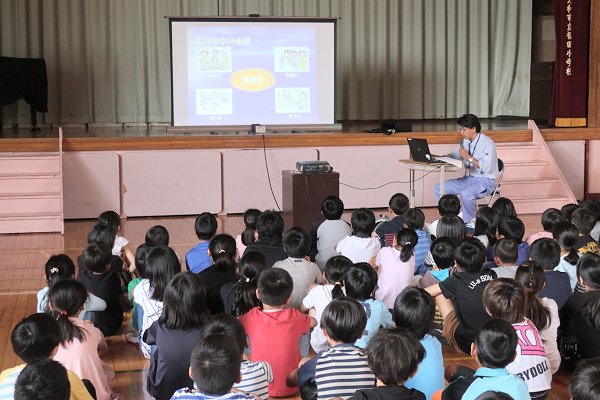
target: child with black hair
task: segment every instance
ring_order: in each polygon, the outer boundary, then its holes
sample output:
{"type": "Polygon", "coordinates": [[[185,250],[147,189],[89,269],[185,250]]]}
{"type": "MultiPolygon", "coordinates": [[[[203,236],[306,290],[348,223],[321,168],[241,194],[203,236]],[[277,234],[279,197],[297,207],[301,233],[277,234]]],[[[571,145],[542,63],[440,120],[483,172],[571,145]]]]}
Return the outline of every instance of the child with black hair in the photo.
{"type": "Polygon", "coordinates": [[[320,328],[320,322],[322,314],[327,305],[333,300],[343,298],[345,295],[343,285],[344,277],[348,269],[354,264],[346,257],[337,255],[331,258],[327,261],[323,275],[326,282],[325,284],[313,286],[303,300],[300,309],[301,312],[307,313],[314,309],[315,313],[315,318],[318,324],[311,332],[310,343],[315,352],[325,351],[329,346],[326,338],[320,328]]]}
{"type": "Polygon", "coordinates": [[[491,390],[508,394],[514,399],[524,400],[530,398],[527,386],[523,379],[510,373],[506,368],[515,359],[518,341],[517,333],[509,322],[501,319],[491,319],[482,326],[477,333],[474,342],[471,346],[470,353],[479,367],[476,372],[464,366],[450,365],[446,368],[450,384],[440,395],[439,391],[432,399],[457,400],[475,400],[482,394],[491,390]]]}
{"type": "Polygon", "coordinates": [[[325,282],[321,271],[317,265],[306,258],[310,249],[311,240],[309,234],[302,227],[293,227],[284,234],[283,239],[283,245],[288,257],[284,260],[278,261],[273,264],[273,267],[284,269],[291,275],[293,282],[293,289],[290,302],[288,306],[293,308],[300,309],[302,301],[307,294],[310,286],[314,284],[321,284],[325,282]]]}
{"type": "Polygon", "coordinates": [[[120,235],[121,231],[121,217],[114,211],[105,211],[99,215],[98,222],[112,227],[115,232],[115,237],[113,247],[111,247],[111,254],[122,259],[128,267],[129,272],[133,274],[136,272],[135,257],[132,248],[128,239],[120,235]]]}
{"type": "Polygon", "coordinates": [[[404,228],[398,231],[391,247],[383,247],[376,256],[375,267],[378,274],[378,278],[377,289],[375,293],[375,298],[382,301],[388,309],[393,309],[395,300],[399,293],[406,287],[411,284],[414,275],[415,265],[414,249],[418,239],[417,234],[411,229],[404,228]]]}
{"type": "Polygon", "coordinates": [[[379,330],[369,343],[366,349],[368,363],[377,379],[376,388],[359,390],[349,399],[354,400],[426,400],[425,394],[415,389],[408,389],[405,384],[416,372],[425,355],[425,350],[413,332],[402,328],[389,328],[379,330]]]}
{"type": "MultiPolygon", "coordinates": [[[[447,215],[459,216],[461,208],[461,204],[459,199],[457,195],[453,194],[443,194],[438,201],[437,207],[439,216],[440,218],[447,215]]],[[[439,219],[435,220],[430,224],[426,224],[425,230],[430,234],[430,236],[436,237],[437,227],[439,219]]]]}
{"type": "Polygon", "coordinates": [[[318,352],[316,356],[302,362],[298,369],[291,372],[286,380],[289,385],[298,385],[301,389],[302,399],[306,400],[310,399],[329,400],[337,397],[344,399],[351,397],[357,390],[374,387],[376,379],[368,365],[367,358],[363,350],[355,346],[354,342],[361,336],[366,325],[367,315],[361,304],[350,298],[331,300],[323,312],[320,321],[320,327],[330,347],[328,350],[318,352]],[[353,377],[350,381],[347,376],[353,377]]]}
{"type": "Polygon", "coordinates": [[[314,260],[321,270],[324,270],[327,261],[332,257],[337,256],[336,246],[341,239],[352,234],[352,230],[349,224],[342,219],[344,208],[344,204],[340,198],[336,196],[328,196],[323,201],[321,205],[321,214],[325,217],[325,221],[316,226],[312,231],[314,253],[314,260]]]}
{"type": "Polygon", "coordinates": [[[136,306],[139,307],[141,319],[137,321],[140,336],[139,341],[140,347],[145,358],[150,358],[151,347],[144,340],[145,331],[161,316],[163,304],[164,291],[168,283],[177,273],[181,272],[181,267],[176,253],[170,248],[166,246],[157,246],[150,249],[146,257],[145,274],[145,278],[134,288],[133,295],[136,306]]]}
{"type": "Polygon", "coordinates": [[[214,263],[209,252],[209,245],[210,241],[215,235],[218,228],[218,224],[215,216],[207,212],[203,212],[195,220],[195,232],[200,242],[186,253],[185,258],[187,270],[197,274],[209,267],[214,263]]]}
{"type": "Polygon", "coordinates": [[[489,315],[485,312],[482,299],[483,291],[486,285],[496,277],[493,271],[482,269],[485,258],[485,249],[482,243],[474,238],[466,238],[458,246],[455,252],[456,265],[463,271],[456,272],[440,283],[427,287],[426,290],[433,296],[444,319],[443,334],[449,344],[457,350],[469,354],[471,344],[478,329],[489,319],[489,315]]]}
{"type": "Polygon", "coordinates": [[[279,268],[268,268],[259,275],[257,289],[257,297],[263,302],[263,309],[256,307],[240,317],[240,321],[244,327],[249,338],[250,360],[255,361],[267,361],[272,367],[274,380],[269,386],[269,392],[271,396],[280,397],[289,396],[297,392],[298,387],[290,387],[286,385],[286,377],[298,364],[301,359],[298,346],[300,337],[308,333],[310,328],[316,326],[316,320],[303,314],[294,308],[285,308],[290,301],[293,288],[293,282],[289,273],[279,268]]]}
{"type": "Polygon", "coordinates": [[[14,397],[15,400],[68,400],[70,397],[71,389],[67,370],[59,363],[50,359],[46,359],[37,361],[27,364],[18,376],[15,384],[14,397]]]}
{"type": "Polygon", "coordinates": [[[510,239],[504,238],[497,241],[494,247],[494,261],[485,263],[483,267],[494,271],[498,277],[514,278],[516,271],[518,267],[517,263],[518,257],[518,244],[510,239]]]}
{"type": "Polygon", "coordinates": [[[483,300],[487,312],[494,318],[499,318],[507,321],[512,324],[519,338],[515,359],[505,367],[509,372],[525,381],[532,399],[545,398],[551,387],[552,377],[549,363],[537,327],[526,316],[528,309],[528,302],[526,290],[522,285],[509,278],[498,278],[487,285],[484,291],[483,300]]]}
{"type": "MultiPolygon", "coordinates": [[[[47,294],[50,288],[57,282],[64,280],[75,278],[75,265],[69,256],[65,254],[58,254],[50,257],[47,261],[44,269],[47,286],[37,292],[37,305],[36,309],[39,314],[47,311],[47,294]]],[[[106,302],[92,293],[88,293],[88,297],[83,311],[80,316],[83,320],[85,312],[102,311],[106,310],[106,302]]]]}
{"type": "Polygon", "coordinates": [[[598,244],[596,240],[594,240],[590,234],[596,223],[596,216],[589,210],[581,207],[572,212],[571,221],[577,228],[580,233],[575,245],[580,256],[587,253],[594,253],[598,254],[598,244]]]}
{"type": "Polygon", "coordinates": [[[417,235],[418,239],[414,246],[415,267],[414,274],[423,276],[428,269],[425,265],[425,261],[431,245],[431,239],[429,234],[424,231],[425,217],[423,211],[418,208],[411,208],[406,211],[404,215],[404,226],[409,229],[413,230],[417,235]]]}
{"type": "MultiPolygon", "coordinates": [[[[56,351],[61,341],[59,327],[57,321],[51,316],[47,314],[37,313],[27,317],[17,324],[13,329],[10,336],[13,352],[26,363],[5,370],[0,373],[0,389],[1,397],[6,399],[13,398],[16,382],[23,369],[29,364],[41,361],[52,357],[56,351]]],[[[92,397],[84,385],[81,379],[73,372],[67,370],[67,374],[71,389],[70,396],[71,400],[90,400],[92,397]]]]}
{"type": "MultiPolygon", "coordinates": [[[[212,335],[222,335],[231,337],[237,343],[243,358],[241,365],[241,381],[234,384],[233,387],[238,390],[258,396],[262,400],[268,400],[269,396],[268,385],[273,381],[272,370],[270,364],[264,361],[250,361],[243,352],[247,344],[246,333],[243,326],[238,319],[230,315],[224,314],[215,315],[205,326],[204,331],[205,338],[212,335]]],[[[249,253],[253,255],[259,253],[249,253]]]]}
{"type": "Polygon", "coordinates": [[[544,288],[540,293],[540,297],[547,297],[553,299],[557,304],[560,311],[572,293],[568,274],[554,270],[559,265],[560,257],[560,246],[554,239],[542,238],[534,242],[531,247],[531,260],[539,263],[544,270],[546,284],[544,288]]]}
{"type": "Polygon", "coordinates": [[[542,213],[541,218],[541,223],[543,230],[535,233],[529,236],[526,241],[530,247],[535,240],[542,238],[553,238],[553,232],[556,225],[561,222],[565,221],[564,217],[559,209],[553,208],[548,208],[542,213]]]}
{"type": "Polygon", "coordinates": [[[255,242],[257,238],[257,221],[261,213],[261,211],[257,209],[247,209],[243,215],[243,220],[245,227],[241,234],[236,236],[236,244],[237,250],[240,255],[244,253],[246,246],[250,244],[255,242]]]}
{"type": "Polygon", "coordinates": [[[58,322],[60,333],[60,344],[56,353],[53,358],[78,375],[81,379],[88,379],[94,386],[98,400],[107,400],[117,398],[117,394],[113,393],[110,386],[115,374],[100,358],[100,354],[106,351],[107,345],[102,332],[89,321],[82,320],[77,317],[83,306],[87,297],[87,292],[82,283],[72,280],[58,282],[50,291],[48,297],[51,314],[58,322]]]}
{"type": "Polygon", "coordinates": [[[573,222],[571,220],[572,215],[575,210],[579,208],[579,205],[574,203],[570,203],[561,207],[561,213],[563,216],[565,221],[573,222]]]}
{"type": "Polygon", "coordinates": [[[121,327],[123,320],[123,310],[121,304],[124,301],[121,289],[121,283],[117,275],[113,272],[109,270],[112,256],[110,250],[105,244],[92,242],[84,250],[80,258],[81,264],[83,267],[79,272],[77,280],[83,284],[87,290],[106,302],[106,310],[100,311],[88,312],[87,316],[94,324],[97,328],[101,330],[104,336],[111,336],[117,333],[121,327]]]}
{"type": "Polygon", "coordinates": [[[155,225],[147,230],[145,237],[145,244],[150,248],[158,246],[169,246],[169,232],[164,226],[160,225],[155,225]]]}
{"type": "Polygon", "coordinates": [[[244,253],[251,251],[255,251],[264,254],[268,268],[272,267],[275,262],[286,259],[288,257],[283,247],[282,240],[284,229],[284,220],[280,213],[272,210],[267,210],[262,212],[257,221],[257,230],[258,238],[254,243],[248,244],[244,253]]]}
{"type": "MultiPolygon", "coordinates": [[[[522,221],[516,217],[500,218],[497,225],[498,239],[504,238],[513,240],[517,244],[518,256],[516,261],[516,265],[519,265],[530,258],[530,247],[523,239],[525,232],[525,227],[522,221]]],[[[489,256],[489,249],[488,254],[489,256]]]]}
{"type": "Polygon", "coordinates": [[[412,287],[407,287],[397,297],[394,304],[393,319],[397,327],[407,329],[416,335],[425,351],[425,355],[415,374],[405,382],[405,386],[410,389],[416,389],[424,393],[427,399],[431,398],[434,393],[444,388],[444,368],[441,344],[438,339],[428,333],[433,327],[435,311],[435,300],[423,289],[412,287]]]}
{"type": "Polygon", "coordinates": [[[433,263],[432,269],[426,272],[422,277],[418,275],[413,278],[414,285],[420,288],[425,288],[438,283],[448,278],[456,270],[455,263],[454,253],[457,247],[457,241],[447,237],[441,237],[434,240],[431,246],[430,252],[433,263]]]}
{"type": "Polygon", "coordinates": [[[190,361],[189,376],[193,379],[196,389],[192,389],[188,387],[177,390],[170,399],[191,400],[255,400],[254,396],[240,392],[232,392],[233,384],[240,381],[240,364],[242,360],[242,355],[235,340],[225,335],[212,335],[204,338],[193,350],[190,361]]]}
{"type": "Polygon", "coordinates": [[[136,268],[139,276],[132,279],[128,284],[127,292],[128,294],[128,299],[133,306],[131,312],[132,316],[131,323],[132,332],[128,332],[125,337],[127,341],[133,344],[139,344],[139,328],[137,324],[138,320],[137,313],[139,311],[134,300],[134,290],[137,285],[142,282],[142,281],[145,276],[145,267],[147,255],[149,251],[149,246],[143,243],[136,249],[135,258],[136,268]]]}
{"type": "Polygon", "coordinates": [[[373,298],[377,282],[377,274],[370,264],[364,262],[354,264],[346,273],[344,280],[344,286],[346,290],[346,295],[359,301],[366,311],[367,317],[367,323],[362,336],[356,342],[356,347],[365,348],[372,337],[381,327],[390,327],[394,326],[391,314],[388,308],[382,301],[373,298]]]}
{"type": "Polygon", "coordinates": [[[572,374],[568,387],[569,394],[571,395],[571,400],[595,400],[600,398],[600,385],[598,384],[600,381],[600,358],[594,358],[580,361],[572,374]]]}
{"type": "Polygon", "coordinates": [[[375,232],[380,241],[381,247],[388,246],[392,246],[392,243],[398,231],[404,228],[404,224],[403,215],[409,208],[410,201],[406,195],[402,193],[396,193],[390,197],[388,205],[388,210],[392,218],[377,225],[375,232]]]}
{"type": "Polygon", "coordinates": [[[209,310],[214,315],[226,311],[220,293],[222,286],[227,283],[236,281],[236,267],[237,249],[235,240],[232,236],[225,234],[220,234],[213,237],[209,245],[209,253],[213,260],[213,264],[197,274],[204,283],[206,290],[206,303],[209,310]]]}
{"type": "Polygon", "coordinates": [[[187,373],[189,366],[184,360],[189,360],[193,349],[203,336],[203,329],[209,318],[209,312],[206,306],[206,288],[198,276],[190,272],[181,272],[173,277],[166,287],[164,293],[162,314],[147,330],[146,344],[157,346],[151,358],[146,388],[149,394],[158,400],[169,399],[177,389],[191,386],[192,382],[187,373]]]}
{"type": "Polygon", "coordinates": [[[568,274],[572,292],[575,291],[578,284],[578,279],[576,270],[576,266],[579,256],[576,245],[577,240],[579,236],[579,232],[576,226],[566,220],[555,225],[553,232],[553,238],[557,241],[560,246],[560,260],[558,265],[555,269],[555,271],[563,272],[568,274]]]}
{"type": "Polygon", "coordinates": [[[587,199],[581,202],[580,207],[588,209],[591,213],[595,216],[596,222],[589,234],[592,238],[598,242],[600,237],[600,202],[597,200],[587,199]]]}
{"type": "MultiPolygon", "coordinates": [[[[98,222],[92,226],[88,232],[87,241],[87,245],[94,243],[103,243],[109,250],[113,248],[116,236],[116,232],[112,225],[98,222]]],[[[109,265],[109,270],[117,274],[123,274],[127,268],[122,259],[118,256],[112,257],[112,253],[109,265]]],[[[77,256],[77,264],[81,273],[81,270],[86,268],[82,261],[82,255],[77,256]]],[[[128,281],[129,280],[121,282],[122,289],[125,289],[128,281]]],[[[135,272],[135,265],[131,270],[135,272]]],[[[118,279],[121,279],[120,275],[118,279]]]]}
{"type": "Polygon", "coordinates": [[[354,211],[351,217],[352,235],[347,236],[337,243],[336,250],[339,254],[348,257],[353,263],[364,262],[370,262],[376,255],[380,249],[381,245],[377,237],[372,236],[375,228],[375,214],[370,210],[365,208],[361,208],[354,211]]]}
{"type": "Polygon", "coordinates": [[[487,206],[482,206],[476,211],[475,224],[473,236],[482,242],[486,249],[490,246],[493,246],[496,242],[496,215],[493,209],[487,206]]]}
{"type": "Polygon", "coordinates": [[[539,292],[545,287],[545,276],[543,268],[536,261],[527,261],[518,268],[514,279],[526,288],[527,294],[527,308],[525,316],[534,323],[537,328],[550,364],[550,369],[552,374],[556,373],[561,364],[561,356],[559,352],[557,343],[558,329],[560,322],[558,311],[558,307],[555,301],[546,297],[539,297],[539,292]]]}
{"type": "Polygon", "coordinates": [[[560,312],[561,328],[565,335],[577,337],[577,350],[580,356],[587,359],[600,356],[600,256],[593,253],[584,255],[580,258],[577,264],[577,271],[580,283],[586,288],[586,293],[574,293],[568,300],[564,307],[560,312]]]}
{"type": "Polygon", "coordinates": [[[497,221],[501,220],[505,218],[513,218],[511,217],[517,218],[516,208],[515,210],[514,203],[509,198],[503,197],[499,197],[492,205],[491,207],[494,211],[497,217],[497,221]]]}
{"type": "Polygon", "coordinates": [[[256,296],[257,282],[261,272],[267,269],[265,256],[260,253],[252,251],[242,255],[236,269],[237,281],[225,283],[221,288],[220,293],[224,308],[226,313],[239,317],[255,307],[262,307],[262,304],[256,296]]]}

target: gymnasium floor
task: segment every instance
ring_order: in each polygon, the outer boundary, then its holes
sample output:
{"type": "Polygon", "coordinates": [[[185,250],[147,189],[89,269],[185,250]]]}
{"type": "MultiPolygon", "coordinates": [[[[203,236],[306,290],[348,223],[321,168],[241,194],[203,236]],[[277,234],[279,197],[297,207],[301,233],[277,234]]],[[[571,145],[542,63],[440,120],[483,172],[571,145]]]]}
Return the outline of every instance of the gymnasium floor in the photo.
{"type": "MultiPolygon", "coordinates": [[[[35,312],[36,302],[35,293],[45,285],[43,267],[49,256],[63,252],[76,259],[86,245],[87,231],[94,221],[88,220],[66,221],[64,235],[56,234],[0,234],[0,371],[21,363],[12,351],[10,340],[10,333],[15,324],[26,316],[35,312]]],[[[148,361],[143,358],[136,347],[125,342],[123,334],[107,338],[109,351],[102,358],[117,371],[113,389],[120,394],[122,399],[143,399],[145,390],[142,380],[142,370],[148,366],[148,361]]],[[[123,220],[122,235],[129,239],[134,249],[144,240],[145,231],[150,227],[157,224],[164,225],[170,233],[170,246],[181,256],[197,242],[194,230],[194,217],[170,217],[168,218],[135,218],[123,220]]],[[[554,377],[549,400],[569,399],[567,388],[571,373],[562,368],[554,377]]],[[[241,215],[219,216],[219,231],[234,236],[240,233],[244,227],[241,215]]],[[[459,362],[468,366],[475,367],[473,359],[444,346],[444,362],[459,362]]],[[[522,217],[527,229],[526,236],[541,229],[538,215],[526,215],[522,217]]],[[[429,222],[437,217],[437,209],[423,209],[429,222]]],[[[387,210],[374,210],[378,216],[387,210]]],[[[344,218],[349,220],[349,214],[344,218]]],[[[127,327],[125,323],[123,333],[127,327]]]]}

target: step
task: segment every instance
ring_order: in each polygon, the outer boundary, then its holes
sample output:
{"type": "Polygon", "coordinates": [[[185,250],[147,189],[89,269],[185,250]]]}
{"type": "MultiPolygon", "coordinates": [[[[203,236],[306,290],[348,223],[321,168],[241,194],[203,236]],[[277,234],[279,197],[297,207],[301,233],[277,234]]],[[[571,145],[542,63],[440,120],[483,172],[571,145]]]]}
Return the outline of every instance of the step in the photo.
{"type": "Polygon", "coordinates": [[[504,164],[504,179],[531,178],[532,180],[550,176],[554,174],[554,165],[547,161],[538,160],[534,161],[509,161],[504,164]]]}
{"type": "Polygon", "coordinates": [[[27,175],[54,174],[58,174],[60,170],[60,158],[56,156],[52,157],[0,157],[0,171],[2,176],[10,176],[11,174],[17,176],[27,175]]]}
{"type": "Polygon", "coordinates": [[[533,180],[529,178],[522,178],[524,179],[510,180],[504,180],[502,181],[500,190],[502,195],[510,198],[524,194],[531,193],[542,196],[554,196],[562,193],[563,186],[561,181],[557,179],[547,179],[533,180]]]}
{"type": "Polygon", "coordinates": [[[57,218],[61,215],[60,211],[41,211],[37,212],[30,212],[26,213],[12,212],[0,212],[0,221],[13,220],[29,220],[34,219],[53,218],[57,218]]]}
{"type": "Polygon", "coordinates": [[[43,217],[41,216],[37,218],[32,217],[25,219],[8,219],[0,218],[0,233],[19,233],[42,232],[62,232],[63,230],[64,222],[61,215],[53,217],[43,217]]]}
{"type": "Polygon", "coordinates": [[[9,178],[5,177],[0,179],[0,196],[12,194],[37,194],[45,192],[50,193],[60,193],[61,185],[60,177],[58,175],[49,177],[45,176],[38,176],[25,178],[19,177],[17,178],[13,177],[9,178]]]}
{"type": "Polygon", "coordinates": [[[46,191],[32,192],[34,191],[28,192],[25,191],[21,192],[4,192],[0,191],[0,199],[15,198],[23,199],[40,198],[51,198],[60,197],[61,193],[60,190],[44,190],[46,191]]]}
{"type": "Polygon", "coordinates": [[[569,197],[557,195],[553,196],[531,195],[522,195],[518,196],[511,196],[510,198],[514,204],[518,214],[531,214],[542,213],[549,208],[560,208],[565,205],[571,203],[571,199],[569,197]]]}
{"type": "Polygon", "coordinates": [[[513,160],[516,161],[527,160],[531,159],[542,158],[542,147],[538,145],[516,144],[508,144],[504,145],[498,145],[496,149],[498,157],[504,161],[505,163],[513,160]]]}
{"type": "Polygon", "coordinates": [[[31,172],[25,171],[21,172],[15,171],[8,172],[2,171],[0,174],[0,180],[15,178],[24,179],[32,179],[48,177],[60,177],[60,171],[49,171],[31,172]]]}
{"type": "Polygon", "coordinates": [[[41,212],[60,212],[62,207],[60,195],[54,195],[50,196],[42,196],[36,197],[26,196],[4,197],[0,197],[0,216],[3,212],[19,214],[25,214],[41,212]]]}

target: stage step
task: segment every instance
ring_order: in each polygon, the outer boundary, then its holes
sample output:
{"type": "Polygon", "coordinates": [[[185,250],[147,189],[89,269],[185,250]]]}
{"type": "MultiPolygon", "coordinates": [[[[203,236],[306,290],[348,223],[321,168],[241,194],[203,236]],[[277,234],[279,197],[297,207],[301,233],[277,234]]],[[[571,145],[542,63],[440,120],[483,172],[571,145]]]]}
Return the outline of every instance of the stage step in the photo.
{"type": "Polygon", "coordinates": [[[530,120],[529,127],[533,132],[533,140],[531,144],[498,144],[497,149],[498,157],[504,161],[504,174],[501,186],[500,195],[511,199],[515,205],[517,213],[521,214],[542,213],[548,208],[554,207],[559,209],[565,204],[577,202],[573,194],[556,163],[535,123],[530,120]]]}
{"type": "Polygon", "coordinates": [[[0,233],[58,232],[64,233],[62,170],[62,129],[59,129],[59,152],[49,153],[5,153],[0,155],[0,233]]]}

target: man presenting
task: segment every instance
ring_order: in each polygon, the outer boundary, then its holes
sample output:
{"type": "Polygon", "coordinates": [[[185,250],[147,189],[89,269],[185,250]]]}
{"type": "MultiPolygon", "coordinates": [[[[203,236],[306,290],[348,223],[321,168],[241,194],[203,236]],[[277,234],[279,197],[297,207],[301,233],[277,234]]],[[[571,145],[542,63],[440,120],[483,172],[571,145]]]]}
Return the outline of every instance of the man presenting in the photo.
{"type": "MultiPolygon", "coordinates": [[[[470,114],[465,114],[457,120],[459,130],[462,137],[457,148],[448,155],[456,159],[462,160],[465,167],[465,175],[461,178],[445,181],[445,193],[459,195],[461,202],[461,211],[463,220],[468,223],[474,219],[476,212],[476,200],[485,197],[488,193],[492,193],[495,187],[498,170],[498,162],[495,144],[492,139],[481,132],[481,126],[477,116],[470,114]]],[[[436,198],[439,201],[440,193],[439,184],[436,184],[434,190],[436,198]]]]}

